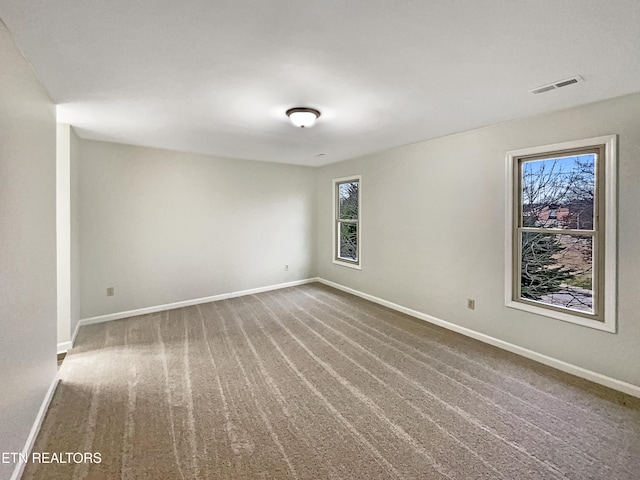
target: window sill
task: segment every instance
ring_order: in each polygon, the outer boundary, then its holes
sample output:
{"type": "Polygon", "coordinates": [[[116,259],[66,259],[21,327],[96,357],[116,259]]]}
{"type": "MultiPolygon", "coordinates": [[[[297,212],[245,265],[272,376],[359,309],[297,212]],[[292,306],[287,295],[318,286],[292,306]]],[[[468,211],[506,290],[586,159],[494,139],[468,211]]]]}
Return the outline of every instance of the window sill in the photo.
{"type": "Polygon", "coordinates": [[[602,322],[597,320],[593,320],[569,313],[561,312],[540,307],[511,300],[506,302],[507,307],[531,313],[548,317],[582,326],[612,333],[616,333],[615,321],[606,319],[602,322]]]}
{"type": "Polygon", "coordinates": [[[362,270],[360,264],[358,264],[347,262],[342,261],[334,259],[333,262],[334,264],[358,270],[362,270]]]}

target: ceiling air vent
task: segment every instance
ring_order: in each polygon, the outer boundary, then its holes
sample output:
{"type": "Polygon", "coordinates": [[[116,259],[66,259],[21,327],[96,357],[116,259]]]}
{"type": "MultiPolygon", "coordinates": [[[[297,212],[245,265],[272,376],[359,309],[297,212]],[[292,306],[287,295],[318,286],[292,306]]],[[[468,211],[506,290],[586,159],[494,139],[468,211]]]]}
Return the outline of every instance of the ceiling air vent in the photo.
{"type": "Polygon", "coordinates": [[[558,81],[532,89],[530,92],[534,94],[538,94],[553,90],[570,85],[575,84],[579,82],[585,80],[579,75],[570,78],[558,81]]]}

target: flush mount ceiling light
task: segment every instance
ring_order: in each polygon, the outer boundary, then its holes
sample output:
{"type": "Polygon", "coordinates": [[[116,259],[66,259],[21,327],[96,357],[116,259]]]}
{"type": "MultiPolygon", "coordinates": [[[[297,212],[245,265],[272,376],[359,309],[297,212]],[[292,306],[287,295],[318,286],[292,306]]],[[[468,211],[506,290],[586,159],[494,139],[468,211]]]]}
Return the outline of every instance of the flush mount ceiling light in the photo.
{"type": "Polygon", "coordinates": [[[298,127],[304,128],[313,126],[318,117],[321,115],[319,111],[311,108],[293,108],[286,111],[286,114],[294,125],[298,127]]]}

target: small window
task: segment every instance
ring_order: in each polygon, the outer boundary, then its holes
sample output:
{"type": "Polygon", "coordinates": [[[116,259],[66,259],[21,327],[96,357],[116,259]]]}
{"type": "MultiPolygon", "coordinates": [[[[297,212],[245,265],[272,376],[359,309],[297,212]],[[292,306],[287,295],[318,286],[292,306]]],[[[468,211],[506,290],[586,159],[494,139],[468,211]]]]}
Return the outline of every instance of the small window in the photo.
{"type": "Polygon", "coordinates": [[[361,181],[359,176],[334,180],[334,221],[333,250],[334,254],[333,262],[345,266],[360,269],[361,223],[361,191],[360,187],[361,181]]]}
{"type": "Polygon", "coordinates": [[[616,172],[615,135],[580,141],[508,152],[507,226],[506,299],[507,306],[607,331],[615,332],[616,274],[615,178],[616,172]]]}

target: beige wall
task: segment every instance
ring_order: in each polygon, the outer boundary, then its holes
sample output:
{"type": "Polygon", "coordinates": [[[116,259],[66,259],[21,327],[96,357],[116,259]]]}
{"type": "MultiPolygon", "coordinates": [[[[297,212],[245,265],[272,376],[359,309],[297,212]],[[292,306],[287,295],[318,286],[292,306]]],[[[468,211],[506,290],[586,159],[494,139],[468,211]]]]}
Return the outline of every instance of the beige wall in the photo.
{"type": "Polygon", "coordinates": [[[71,309],[71,206],[70,202],[71,190],[70,184],[71,180],[71,147],[70,143],[71,127],[67,124],[57,124],[56,147],[56,214],[57,286],[57,344],[69,343],[71,336],[70,328],[71,309]]]}
{"type": "Polygon", "coordinates": [[[640,93],[582,107],[498,125],[390,150],[321,168],[318,173],[318,276],[523,347],[632,384],[640,385],[640,276],[638,272],[640,259],[640,93]],[[612,334],[506,308],[504,302],[505,153],[511,150],[615,133],[619,134],[618,334],[612,334]],[[331,264],[332,179],[362,173],[362,272],[331,264]],[[476,299],[476,310],[466,308],[466,298],[476,299]]]}
{"type": "Polygon", "coordinates": [[[71,173],[70,186],[70,250],[71,273],[70,284],[70,335],[72,336],[80,319],[81,286],[80,283],[80,227],[79,223],[80,207],[79,186],[80,158],[80,140],[72,127],[70,130],[70,155],[71,173]]]}
{"type": "Polygon", "coordinates": [[[310,168],[259,162],[233,160],[140,147],[80,140],[81,161],[80,174],[81,314],[83,318],[211,296],[308,278],[315,273],[315,171],[310,168]],[[106,287],[115,287],[115,297],[106,297],[106,287]],[[284,264],[289,264],[289,271],[284,271],[284,264]]]}
{"type": "MultiPolygon", "coordinates": [[[[56,233],[55,229],[56,131],[54,106],[15,44],[4,24],[0,23],[0,333],[0,452],[21,452],[38,411],[56,372],[56,233]]],[[[16,465],[0,462],[0,478],[9,478],[16,465]]]]}
{"type": "Polygon", "coordinates": [[[57,268],[57,335],[58,349],[65,352],[80,319],[80,269],[79,218],[79,170],[80,166],[79,151],[80,140],[73,128],[66,124],[57,124],[57,167],[56,190],[57,268]]]}

